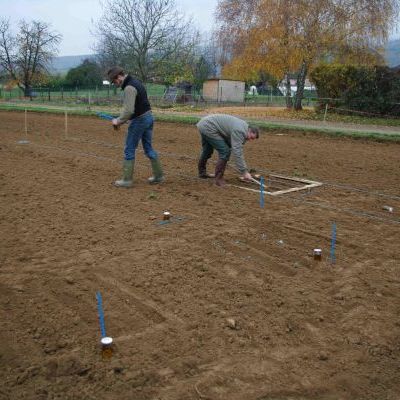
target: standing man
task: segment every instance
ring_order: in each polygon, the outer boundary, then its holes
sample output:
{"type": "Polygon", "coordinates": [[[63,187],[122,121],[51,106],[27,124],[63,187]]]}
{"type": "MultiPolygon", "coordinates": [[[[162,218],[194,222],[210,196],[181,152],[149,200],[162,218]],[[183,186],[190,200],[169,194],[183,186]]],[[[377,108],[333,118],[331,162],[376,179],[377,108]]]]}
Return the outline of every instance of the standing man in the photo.
{"type": "Polygon", "coordinates": [[[206,165],[214,150],[217,150],[219,157],[215,168],[215,182],[217,186],[224,186],[225,182],[223,178],[226,166],[232,152],[234,156],[237,169],[242,175],[244,179],[251,180],[251,176],[247,169],[243,154],[243,146],[247,141],[251,141],[259,137],[259,129],[254,126],[249,126],[245,121],[233,116],[222,114],[213,114],[202,118],[197,124],[198,129],[201,137],[202,151],[198,164],[198,172],[200,178],[212,178],[214,175],[207,174],[206,169],[206,165]]]}
{"type": "Polygon", "coordinates": [[[136,149],[141,140],[145,155],[150,159],[153,173],[153,176],[148,179],[149,183],[154,184],[161,183],[164,179],[162,168],[157,154],[152,147],[152,138],[154,121],[147,95],[146,89],[140,81],[125,73],[121,67],[115,66],[108,71],[109,80],[115,85],[123,90],[123,106],[121,111],[119,117],[112,120],[112,124],[117,127],[130,120],[125,142],[123,169],[123,175],[121,180],[116,180],[113,184],[117,187],[121,187],[128,188],[132,187],[133,181],[135,154],[136,149]]]}

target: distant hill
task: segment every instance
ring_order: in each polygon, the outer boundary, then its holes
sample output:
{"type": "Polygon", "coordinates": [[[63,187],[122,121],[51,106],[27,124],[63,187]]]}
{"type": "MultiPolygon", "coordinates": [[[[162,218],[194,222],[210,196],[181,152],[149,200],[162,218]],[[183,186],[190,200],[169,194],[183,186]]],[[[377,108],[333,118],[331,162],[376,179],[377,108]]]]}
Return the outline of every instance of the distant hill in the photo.
{"type": "Polygon", "coordinates": [[[400,39],[396,39],[398,40],[393,40],[389,42],[386,48],[385,57],[386,60],[389,66],[392,67],[400,65],[400,39]]]}
{"type": "Polygon", "coordinates": [[[55,73],[62,74],[62,75],[67,73],[69,69],[74,68],[81,64],[85,59],[91,59],[95,58],[95,55],[91,54],[93,55],[85,55],[69,56],[65,56],[55,57],[52,62],[50,68],[51,72],[55,73]]]}

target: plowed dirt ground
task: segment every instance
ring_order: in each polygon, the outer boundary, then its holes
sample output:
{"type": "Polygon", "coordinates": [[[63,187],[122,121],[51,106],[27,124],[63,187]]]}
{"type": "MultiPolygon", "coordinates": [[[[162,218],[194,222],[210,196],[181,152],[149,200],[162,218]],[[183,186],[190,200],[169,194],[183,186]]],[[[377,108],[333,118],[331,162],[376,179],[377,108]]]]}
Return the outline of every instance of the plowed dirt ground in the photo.
{"type": "MultiPolygon", "coordinates": [[[[195,126],[160,123],[155,124],[154,147],[158,150],[166,172],[166,183],[155,187],[147,185],[151,165],[139,150],[133,190],[115,189],[110,183],[120,175],[124,131],[115,134],[108,123],[94,118],[69,117],[67,137],[62,115],[28,113],[28,144],[17,143],[24,138],[24,113],[0,112],[0,328],[0,399],[213,400],[398,400],[400,396],[400,192],[400,145],[326,137],[313,134],[263,132],[259,140],[245,145],[247,164],[266,176],[272,172],[322,181],[324,185],[309,192],[266,198],[263,210],[260,206],[258,194],[232,187],[221,189],[196,178],[196,160],[201,146],[195,126]],[[99,347],[100,334],[96,305],[96,291],[103,295],[107,334],[115,339],[113,359],[103,361],[99,347]],[[329,260],[332,222],[337,226],[336,264],[329,260]],[[312,258],[312,249],[322,247],[323,259],[320,263],[312,258]],[[161,224],[163,210],[169,210],[174,216],[169,224],[161,224]],[[386,205],[393,207],[392,213],[382,209],[386,205]]],[[[227,182],[237,184],[237,173],[227,169],[227,182]]]]}

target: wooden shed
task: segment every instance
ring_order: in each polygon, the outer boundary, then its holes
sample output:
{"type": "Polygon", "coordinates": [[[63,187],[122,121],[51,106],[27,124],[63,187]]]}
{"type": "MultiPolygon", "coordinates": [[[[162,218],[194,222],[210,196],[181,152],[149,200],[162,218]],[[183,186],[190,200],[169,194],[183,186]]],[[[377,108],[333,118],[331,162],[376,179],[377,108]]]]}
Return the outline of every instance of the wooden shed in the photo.
{"type": "Polygon", "coordinates": [[[245,90],[245,83],[241,81],[224,79],[213,78],[208,80],[203,83],[203,97],[206,101],[229,102],[244,102],[245,90]]]}

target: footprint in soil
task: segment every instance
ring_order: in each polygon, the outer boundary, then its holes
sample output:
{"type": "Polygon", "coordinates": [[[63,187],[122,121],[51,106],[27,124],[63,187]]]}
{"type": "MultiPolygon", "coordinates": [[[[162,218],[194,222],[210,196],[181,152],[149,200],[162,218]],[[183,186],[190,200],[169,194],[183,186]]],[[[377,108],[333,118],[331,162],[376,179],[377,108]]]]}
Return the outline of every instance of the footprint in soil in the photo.
{"type": "Polygon", "coordinates": [[[47,378],[54,378],[64,376],[71,376],[75,375],[82,376],[86,374],[90,369],[82,364],[80,360],[76,356],[66,355],[68,356],[54,357],[45,365],[45,369],[47,378]]]}

